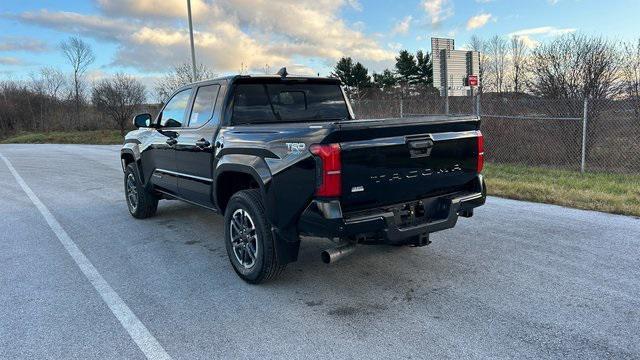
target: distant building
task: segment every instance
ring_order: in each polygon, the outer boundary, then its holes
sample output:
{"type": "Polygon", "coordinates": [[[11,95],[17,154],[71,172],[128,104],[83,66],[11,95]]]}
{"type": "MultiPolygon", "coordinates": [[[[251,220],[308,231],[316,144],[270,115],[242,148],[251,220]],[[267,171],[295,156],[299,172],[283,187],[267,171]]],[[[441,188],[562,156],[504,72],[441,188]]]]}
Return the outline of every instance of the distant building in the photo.
{"type": "Polygon", "coordinates": [[[440,92],[441,96],[467,96],[472,95],[472,89],[468,83],[469,76],[477,76],[479,79],[479,54],[477,51],[455,50],[454,40],[443,38],[431,38],[431,43],[433,67],[433,84],[440,92]]]}

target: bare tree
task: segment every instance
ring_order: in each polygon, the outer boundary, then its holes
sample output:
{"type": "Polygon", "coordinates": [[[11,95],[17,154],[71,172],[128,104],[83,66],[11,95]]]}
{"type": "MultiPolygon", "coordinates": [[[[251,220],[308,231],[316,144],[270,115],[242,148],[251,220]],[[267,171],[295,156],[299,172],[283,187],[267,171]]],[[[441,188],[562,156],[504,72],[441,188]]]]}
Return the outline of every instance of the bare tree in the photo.
{"type": "Polygon", "coordinates": [[[39,110],[39,114],[40,130],[45,131],[52,126],[52,114],[57,111],[59,116],[55,117],[59,119],[64,116],[65,112],[60,110],[61,100],[69,99],[69,94],[65,93],[67,89],[67,77],[59,70],[52,67],[42,67],[38,72],[29,74],[30,78],[29,87],[31,92],[35,95],[34,102],[38,104],[39,110]]]}
{"type": "Polygon", "coordinates": [[[488,61],[488,67],[491,71],[493,83],[496,92],[501,93],[504,89],[504,83],[507,63],[506,61],[508,50],[507,40],[497,35],[490,39],[487,45],[487,50],[489,58],[488,61]]]}
{"type": "Polygon", "coordinates": [[[621,57],[615,43],[611,42],[600,37],[590,37],[578,34],[568,34],[541,45],[533,50],[530,59],[529,73],[531,78],[528,84],[533,93],[540,96],[558,98],[581,98],[589,97],[598,99],[616,96],[620,88],[619,84],[621,57]]]}
{"type": "Polygon", "coordinates": [[[520,93],[522,90],[523,77],[525,68],[526,54],[527,49],[523,39],[517,36],[512,36],[510,43],[510,51],[512,66],[513,66],[512,71],[513,89],[515,93],[520,93]]]}
{"type": "Polygon", "coordinates": [[[51,98],[60,99],[62,98],[67,84],[67,80],[64,74],[58,69],[51,67],[43,67],[35,74],[31,74],[32,89],[36,92],[41,93],[46,96],[51,98]]]}
{"type": "Polygon", "coordinates": [[[76,37],[70,37],[68,40],[61,43],[60,48],[68,62],[72,68],[72,74],[74,89],[74,95],[75,111],[76,121],[79,117],[79,112],[82,99],[81,97],[82,81],[87,69],[95,60],[95,56],[90,45],[81,39],[76,37]]]}
{"type": "Polygon", "coordinates": [[[623,84],[624,90],[629,97],[636,100],[640,100],[640,37],[636,43],[630,43],[624,44],[623,54],[624,58],[624,65],[622,66],[623,84]]]}
{"type": "Polygon", "coordinates": [[[124,136],[127,125],[131,120],[136,110],[144,103],[146,98],[144,85],[134,78],[124,74],[117,74],[111,79],[104,79],[98,82],[94,87],[92,91],[92,101],[96,108],[111,117],[114,122],[119,129],[122,136],[124,136]]]}
{"type": "Polygon", "coordinates": [[[480,86],[482,92],[484,80],[487,78],[486,68],[487,60],[487,45],[485,41],[476,35],[473,35],[470,40],[468,47],[470,50],[478,52],[479,56],[479,68],[480,86]]]}
{"type": "Polygon", "coordinates": [[[174,66],[172,70],[166,74],[155,83],[155,91],[157,99],[160,103],[166,100],[173,92],[175,90],[182,86],[193,82],[215,77],[216,73],[210,68],[202,64],[198,64],[196,72],[198,76],[198,79],[193,79],[193,73],[191,65],[187,63],[184,63],[174,66]]]}

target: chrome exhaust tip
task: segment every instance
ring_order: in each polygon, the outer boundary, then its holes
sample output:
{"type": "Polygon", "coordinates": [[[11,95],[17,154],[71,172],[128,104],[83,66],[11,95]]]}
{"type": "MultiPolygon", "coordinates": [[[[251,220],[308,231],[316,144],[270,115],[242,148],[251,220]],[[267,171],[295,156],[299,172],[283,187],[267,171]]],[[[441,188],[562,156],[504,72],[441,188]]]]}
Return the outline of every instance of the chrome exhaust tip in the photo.
{"type": "Polygon", "coordinates": [[[353,253],[356,247],[355,243],[346,243],[323,251],[321,254],[322,261],[326,264],[330,264],[335,262],[353,253]]]}

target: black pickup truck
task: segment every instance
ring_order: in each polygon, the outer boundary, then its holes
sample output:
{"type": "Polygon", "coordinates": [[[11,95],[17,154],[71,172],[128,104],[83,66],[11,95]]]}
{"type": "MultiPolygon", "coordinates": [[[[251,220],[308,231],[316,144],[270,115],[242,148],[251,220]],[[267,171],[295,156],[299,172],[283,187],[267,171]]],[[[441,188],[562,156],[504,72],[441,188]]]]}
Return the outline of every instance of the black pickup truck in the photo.
{"type": "Polygon", "coordinates": [[[155,215],[159,199],[178,199],[224,214],[226,248],[233,268],[241,278],[250,283],[259,283],[278,275],[286,264],[297,260],[301,235],[329,238],[337,244],[321,254],[327,264],[351,252],[357,244],[381,244],[423,246],[429,243],[429,233],[454,227],[459,216],[471,217],[475,208],[485,203],[486,191],[481,171],[483,166],[483,137],[479,130],[479,119],[471,116],[440,116],[380,119],[356,119],[339,81],[329,78],[287,76],[286,71],[276,76],[231,76],[191,84],[176,91],[156,118],[146,113],[134,117],[135,130],[127,134],[121,152],[125,191],[129,211],[136,219],[155,215]]]}

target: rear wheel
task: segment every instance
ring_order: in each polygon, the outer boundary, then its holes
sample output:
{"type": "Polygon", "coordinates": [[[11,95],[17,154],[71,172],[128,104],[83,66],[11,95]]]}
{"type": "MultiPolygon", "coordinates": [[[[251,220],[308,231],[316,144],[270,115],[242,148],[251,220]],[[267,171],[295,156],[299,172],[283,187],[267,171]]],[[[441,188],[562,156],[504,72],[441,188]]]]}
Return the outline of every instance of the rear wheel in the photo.
{"type": "Polygon", "coordinates": [[[153,216],[156,213],[158,204],[158,197],[154,195],[151,191],[144,186],[141,181],[135,163],[130,163],[126,168],[124,178],[124,185],[127,204],[129,212],[133,217],[141,219],[153,216]]]}
{"type": "Polygon", "coordinates": [[[274,237],[271,231],[271,225],[265,214],[264,205],[262,198],[258,190],[252,189],[238,192],[231,197],[225,212],[225,243],[229,259],[236,273],[244,280],[250,283],[257,284],[274,278],[284,270],[285,266],[279,263],[276,253],[274,237]]]}

